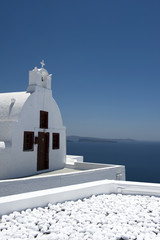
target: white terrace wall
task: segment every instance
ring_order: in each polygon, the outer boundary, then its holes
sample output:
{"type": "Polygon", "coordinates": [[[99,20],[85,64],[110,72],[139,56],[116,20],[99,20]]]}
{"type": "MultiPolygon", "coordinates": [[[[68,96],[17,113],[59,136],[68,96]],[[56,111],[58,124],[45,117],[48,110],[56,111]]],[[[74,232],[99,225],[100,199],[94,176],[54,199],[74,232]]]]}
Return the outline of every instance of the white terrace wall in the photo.
{"type": "MultiPolygon", "coordinates": [[[[55,188],[65,186],[93,181],[104,180],[104,179],[117,180],[125,180],[125,167],[123,166],[115,165],[111,165],[95,164],[95,166],[93,169],[93,164],[88,163],[84,163],[85,165],[85,171],[83,170],[77,169],[76,168],[77,172],[64,173],[52,175],[46,174],[48,175],[39,175],[31,177],[26,178],[22,178],[10,180],[1,180],[0,183],[0,197],[10,195],[22,193],[30,191],[35,191],[42,190],[50,188],[55,188]],[[90,168],[91,165],[91,170],[90,168]]],[[[66,167],[69,167],[68,163],[66,167]]],[[[70,166],[73,169],[73,165],[70,166]]]]}
{"type": "Polygon", "coordinates": [[[153,196],[151,195],[160,196],[160,184],[143,183],[135,182],[112,181],[106,180],[102,180],[104,181],[91,182],[58,188],[50,189],[45,190],[41,191],[32,192],[4,197],[0,197],[0,215],[8,214],[14,211],[19,211],[24,210],[28,208],[43,207],[50,203],[55,203],[62,202],[70,200],[76,200],[85,198],[89,197],[93,195],[115,193],[130,194],[134,195],[136,194],[153,196]]]}

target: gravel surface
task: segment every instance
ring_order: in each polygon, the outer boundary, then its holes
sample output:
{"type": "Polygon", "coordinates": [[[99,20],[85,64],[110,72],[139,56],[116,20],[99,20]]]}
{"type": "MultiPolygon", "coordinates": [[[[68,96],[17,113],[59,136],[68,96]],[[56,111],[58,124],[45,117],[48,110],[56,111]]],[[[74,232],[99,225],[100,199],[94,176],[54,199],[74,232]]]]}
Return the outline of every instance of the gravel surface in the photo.
{"type": "Polygon", "coordinates": [[[160,240],[160,198],[158,197],[113,194],[107,195],[103,195],[93,196],[89,198],[76,201],[68,201],[63,203],[53,204],[49,203],[47,207],[43,208],[28,209],[20,212],[14,212],[9,215],[3,215],[0,224],[0,240],[37,239],[50,240],[61,239],[78,240],[79,239],[88,240],[160,240]]]}

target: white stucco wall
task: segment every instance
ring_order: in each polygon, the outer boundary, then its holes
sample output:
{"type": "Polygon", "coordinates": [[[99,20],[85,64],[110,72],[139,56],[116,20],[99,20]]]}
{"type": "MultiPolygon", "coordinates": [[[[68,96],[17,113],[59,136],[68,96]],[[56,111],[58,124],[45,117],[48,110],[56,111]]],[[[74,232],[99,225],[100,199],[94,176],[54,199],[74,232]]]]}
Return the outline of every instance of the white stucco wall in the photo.
{"type": "Polygon", "coordinates": [[[40,171],[38,171],[39,173],[42,172],[56,169],[63,168],[65,164],[66,148],[66,130],[63,125],[61,116],[60,111],[55,101],[52,97],[52,93],[51,90],[43,89],[39,89],[39,91],[31,94],[24,104],[24,105],[19,115],[18,121],[14,122],[14,127],[10,130],[12,133],[12,145],[10,150],[6,149],[0,152],[0,165],[4,167],[0,169],[0,179],[12,178],[16,177],[25,176],[37,173],[37,148],[37,144],[34,144],[34,151],[23,152],[23,143],[24,131],[33,131],[35,136],[38,136],[38,132],[43,132],[43,129],[39,129],[40,119],[40,110],[48,111],[49,115],[48,128],[44,131],[49,132],[50,136],[49,157],[49,169],[40,171]],[[52,132],[56,132],[60,133],[60,149],[56,150],[52,150],[52,132]]]}

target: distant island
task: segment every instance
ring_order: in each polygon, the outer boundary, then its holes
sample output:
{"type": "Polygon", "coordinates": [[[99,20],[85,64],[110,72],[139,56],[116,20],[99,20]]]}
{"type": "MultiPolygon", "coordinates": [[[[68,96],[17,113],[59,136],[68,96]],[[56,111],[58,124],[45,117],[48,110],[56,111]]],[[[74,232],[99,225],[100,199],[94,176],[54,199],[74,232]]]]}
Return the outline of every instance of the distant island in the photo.
{"type": "Polygon", "coordinates": [[[111,143],[126,142],[132,142],[137,140],[131,139],[114,139],[102,138],[88,137],[72,136],[67,136],[67,142],[107,142],[111,143]]]}

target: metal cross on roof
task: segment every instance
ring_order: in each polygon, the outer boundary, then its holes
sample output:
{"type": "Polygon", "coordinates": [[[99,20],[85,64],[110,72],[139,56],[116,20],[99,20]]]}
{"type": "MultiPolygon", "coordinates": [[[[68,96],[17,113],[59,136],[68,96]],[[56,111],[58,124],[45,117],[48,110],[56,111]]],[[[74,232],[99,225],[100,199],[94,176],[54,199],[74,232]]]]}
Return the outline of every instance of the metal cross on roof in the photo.
{"type": "Polygon", "coordinates": [[[44,60],[43,60],[40,62],[42,66],[42,69],[45,65],[44,60]]]}

